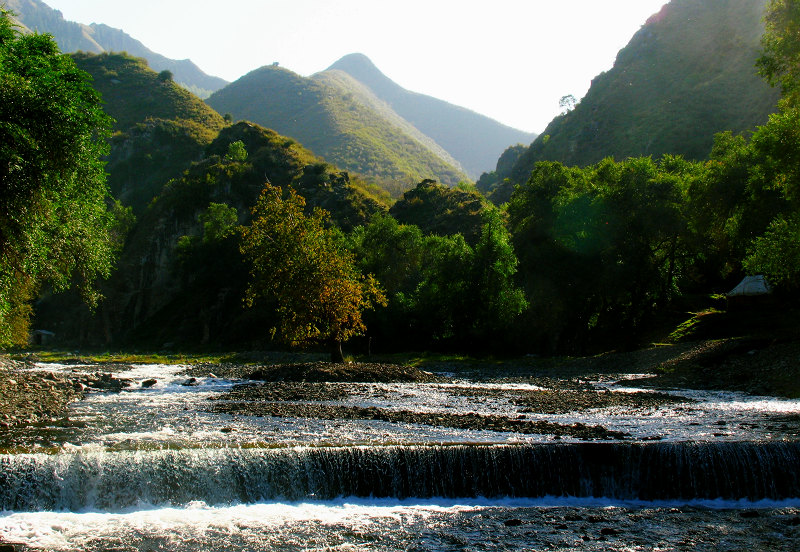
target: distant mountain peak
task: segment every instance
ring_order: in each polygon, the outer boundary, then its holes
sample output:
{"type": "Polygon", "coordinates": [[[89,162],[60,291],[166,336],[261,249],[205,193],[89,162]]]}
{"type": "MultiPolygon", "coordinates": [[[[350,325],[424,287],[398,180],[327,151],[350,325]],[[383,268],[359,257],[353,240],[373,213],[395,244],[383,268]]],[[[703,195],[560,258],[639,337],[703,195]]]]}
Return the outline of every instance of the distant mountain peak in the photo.
{"type": "Polygon", "coordinates": [[[52,34],[63,53],[85,51],[94,53],[123,52],[147,60],[149,67],[156,71],[168,70],[173,73],[175,81],[202,98],[225,86],[228,82],[220,78],[208,75],[189,60],[173,60],[152,51],[143,44],[123,31],[102,23],[82,24],[64,19],[61,12],[53,9],[40,0],[0,0],[0,4],[5,4],[7,8],[16,13],[18,22],[32,31],[52,34]]]}
{"type": "Polygon", "coordinates": [[[362,53],[352,53],[344,56],[332,65],[329,69],[335,69],[337,65],[348,64],[361,65],[365,66],[370,67],[379,72],[378,68],[374,64],[369,57],[362,53]]]}
{"type": "Polygon", "coordinates": [[[353,53],[343,57],[330,66],[326,71],[343,71],[370,89],[380,99],[388,104],[402,117],[449,152],[466,170],[472,178],[476,178],[483,172],[492,171],[498,158],[507,147],[520,143],[530,144],[537,135],[511,128],[490,118],[465,108],[454,105],[442,100],[407,90],[387,77],[367,56],[361,53],[353,53]]]}
{"type": "Polygon", "coordinates": [[[343,57],[330,66],[327,70],[338,70],[343,71],[362,83],[372,89],[375,94],[388,102],[387,95],[394,96],[405,92],[405,90],[380,71],[376,65],[365,55],[361,53],[353,53],[343,57]]]}

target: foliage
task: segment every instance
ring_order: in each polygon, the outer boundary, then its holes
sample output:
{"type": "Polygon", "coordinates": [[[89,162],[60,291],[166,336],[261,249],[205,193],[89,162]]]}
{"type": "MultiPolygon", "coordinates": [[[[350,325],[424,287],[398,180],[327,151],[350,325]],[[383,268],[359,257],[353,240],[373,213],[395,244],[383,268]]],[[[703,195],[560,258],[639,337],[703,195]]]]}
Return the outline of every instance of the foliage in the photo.
{"type": "Polygon", "coordinates": [[[244,144],[241,140],[237,140],[237,141],[230,143],[228,147],[228,151],[224,159],[229,162],[246,162],[248,153],[244,144]]]}
{"type": "MultiPolygon", "coordinates": [[[[92,316],[75,304],[57,303],[50,299],[39,305],[37,318],[67,342],[89,339],[81,345],[117,346],[124,344],[160,347],[165,343],[187,346],[234,346],[266,348],[274,346],[259,328],[277,325],[273,304],[264,300],[258,308],[246,309],[242,301],[247,286],[248,272],[239,251],[239,231],[230,232],[239,224],[248,224],[250,213],[266,181],[285,188],[292,186],[307,196],[307,209],[322,205],[333,210],[331,223],[345,229],[368,222],[375,214],[388,210],[381,197],[373,197],[365,184],[326,164],[293,140],[251,123],[241,122],[224,128],[212,142],[201,149],[201,159],[187,168],[183,174],[161,186],[157,195],[137,213],[120,258],[119,268],[102,291],[107,297],[98,316],[92,316]]],[[[149,174],[142,174],[141,180],[146,182],[149,174]]]]}
{"type": "Polygon", "coordinates": [[[203,226],[203,233],[202,242],[206,244],[220,241],[233,234],[238,223],[238,214],[236,209],[223,203],[217,203],[211,202],[207,210],[198,217],[199,221],[203,226]]]}
{"type": "Polygon", "coordinates": [[[514,283],[517,260],[511,247],[509,237],[497,211],[485,213],[478,243],[473,249],[460,234],[448,236],[424,235],[418,226],[402,224],[390,217],[377,218],[367,226],[357,228],[350,237],[350,245],[364,272],[374,273],[389,297],[389,306],[371,316],[371,334],[384,346],[414,347],[455,346],[473,349],[495,349],[508,342],[510,331],[526,304],[522,292],[514,283]]]}
{"type": "Polygon", "coordinates": [[[590,344],[589,333],[600,335],[607,331],[622,330],[630,337],[655,306],[670,300],[681,269],[687,231],[684,219],[683,201],[689,172],[681,159],[668,158],[657,164],[649,158],[638,158],[619,163],[607,160],[586,169],[568,168],[558,163],[544,162],[537,164],[528,183],[514,192],[508,207],[509,221],[515,248],[520,256],[523,282],[533,310],[539,315],[537,330],[544,346],[556,348],[584,347],[590,344]]]}
{"type": "Polygon", "coordinates": [[[309,214],[304,214],[305,200],[290,188],[284,198],[281,188],[267,184],[253,210],[253,221],[243,232],[241,251],[251,265],[251,279],[246,295],[248,306],[265,298],[274,297],[281,322],[280,333],[285,340],[291,343],[326,342],[341,343],[367,330],[362,318],[362,312],[387,303],[383,293],[372,275],[364,277],[356,270],[353,256],[341,246],[336,232],[327,227],[329,215],[318,207],[309,214]]]}
{"type": "Polygon", "coordinates": [[[94,280],[109,275],[112,261],[111,216],[105,207],[108,194],[101,158],[107,151],[109,119],[102,111],[99,96],[89,87],[88,76],[67,57],[61,54],[49,35],[21,35],[14,30],[8,12],[2,11],[0,17],[0,202],[0,347],[26,340],[25,328],[30,312],[27,304],[35,295],[41,283],[49,282],[57,289],[67,288],[75,279],[89,304],[96,304],[98,296],[93,287],[94,280]]]}
{"type": "Polygon", "coordinates": [[[764,274],[772,284],[785,286],[796,289],[800,282],[800,213],[794,212],[788,218],[781,215],[771,222],[765,233],[754,240],[749,256],[745,258],[743,263],[745,270],[752,274],[764,274]]]}
{"type": "Polygon", "coordinates": [[[79,53],[72,56],[78,66],[92,75],[94,88],[102,94],[105,108],[116,121],[107,168],[109,185],[115,197],[131,207],[136,215],[141,215],[166,182],[179,176],[193,162],[202,158],[205,149],[225,125],[223,118],[193,95],[169,80],[165,80],[149,68],[144,60],[130,57],[124,54],[106,54],[98,55],[79,53]]]}
{"type": "Polygon", "coordinates": [[[761,38],[762,54],[757,61],[759,72],[773,86],[780,86],[785,101],[792,105],[797,105],[800,97],[800,3],[796,0],[770,0],[764,17],[765,25],[765,32],[761,38]]]}
{"type": "Polygon", "coordinates": [[[457,188],[453,189],[430,180],[425,180],[404,194],[402,199],[396,202],[390,209],[390,214],[402,223],[419,226],[424,233],[432,233],[443,236],[461,233],[471,245],[478,239],[483,221],[483,212],[490,207],[488,203],[476,190],[457,188]]]}
{"type": "Polygon", "coordinates": [[[528,306],[523,290],[517,286],[514,280],[517,271],[518,261],[512,246],[509,234],[498,211],[490,209],[485,212],[479,240],[475,247],[469,276],[468,295],[472,300],[473,336],[480,339],[498,339],[509,329],[510,325],[528,306]]]}

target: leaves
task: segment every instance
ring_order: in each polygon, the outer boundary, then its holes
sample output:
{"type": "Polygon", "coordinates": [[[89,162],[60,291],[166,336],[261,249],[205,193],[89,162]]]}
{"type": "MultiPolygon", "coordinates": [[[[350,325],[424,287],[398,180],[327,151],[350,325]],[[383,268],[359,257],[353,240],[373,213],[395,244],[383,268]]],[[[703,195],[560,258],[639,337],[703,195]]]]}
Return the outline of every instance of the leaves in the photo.
{"type": "Polygon", "coordinates": [[[352,254],[342,247],[335,231],[329,227],[329,214],[317,207],[308,215],[304,214],[305,200],[289,187],[285,197],[280,187],[267,184],[253,210],[253,223],[244,229],[241,250],[251,264],[251,282],[247,291],[246,300],[249,306],[268,297],[276,300],[281,321],[280,334],[288,342],[297,344],[318,341],[343,342],[367,330],[362,317],[362,312],[387,303],[384,294],[372,275],[362,276],[356,269],[352,254]]]}
{"type": "Polygon", "coordinates": [[[108,193],[101,157],[108,152],[109,119],[101,109],[99,95],[90,87],[88,75],[78,69],[69,57],[62,55],[49,35],[20,35],[14,30],[6,12],[0,10],[0,177],[2,184],[0,191],[0,346],[20,342],[29,311],[25,306],[35,295],[42,283],[49,282],[57,289],[65,289],[75,280],[88,304],[95,305],[99,297],[93,286],[94,281],[110,274],[115,244],[111,231],[116,219],[107,210],[108,193]]]}

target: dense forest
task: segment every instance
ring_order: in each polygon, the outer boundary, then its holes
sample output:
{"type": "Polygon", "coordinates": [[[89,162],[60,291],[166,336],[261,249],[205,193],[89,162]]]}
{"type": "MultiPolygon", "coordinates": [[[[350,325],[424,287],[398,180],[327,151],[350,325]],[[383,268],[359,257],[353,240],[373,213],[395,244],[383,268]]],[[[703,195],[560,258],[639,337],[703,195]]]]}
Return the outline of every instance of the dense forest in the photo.
{"type": "MultiPolygon", "coordinates": [[[[247,121],[229,122],[175,83],[169,71],[153,72],[142,62],[124,55],[60,54],[49,36],[18,34],[2,15],[0,150],[5,208],[0,216],[2,346],[25,342],[30,324],[55,332],[60,343],[99,347],[216,348],[332,347],[336,353],[348,339],[353,350],[443,349],[501,353],[581,353],[639,346],[658,325],[677,323],[676,313],[712,305],[714,295],[728,290],[745,274],[765,274],[788,304],[796,300],[800,278],[800,165],[800,115],[796,2],[772,0],[756,66],[763,77],[782,92],[774,114],[752,133],[721,132],[709,137],[710,151],[701,160],[680,155],[610,158],[579,165],[553,161],[536,161],[524,181],[511,189],[506,204],[497,207],[469,182],[450,187],[425,178],[395,200],[371,179],[326,162],[294,139],[247,121]],[[87,303],[60,291],[76,283],[87,303]],[[42,117],[61,133],[43,133],[42,117]]],[[[521,145],[506,152],[497,167],[518,166],[526,151],[521,145]]],[[[282,79],[294,77],[272,68],[282,79]]]]}

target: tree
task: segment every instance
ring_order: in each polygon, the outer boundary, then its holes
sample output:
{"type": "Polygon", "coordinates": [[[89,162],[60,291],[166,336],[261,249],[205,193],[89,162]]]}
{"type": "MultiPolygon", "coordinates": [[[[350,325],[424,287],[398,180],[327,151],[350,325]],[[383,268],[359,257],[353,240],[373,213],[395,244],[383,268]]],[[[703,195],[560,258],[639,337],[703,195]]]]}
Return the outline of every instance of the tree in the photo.
{"type": "Polygon", "coordinates": [[[51,283],[57,291],[77,283],[89,305],[95,305],[99,298],[93,283],[109,274],[113,259],[113,237],[109,234],[114,222],[107,208],[108,194],[102,157],[108,150],[107,140],[111,121],[102,111],[99,95],[90,87],[88,75],[78,69],[70,58],[61,54],[51,35],[22,35],[14,28],[9,12],[0,9],[0,347],[24,341],[30,310],[26,305],[35,297],[42,283],[51,283]]]}
{"type": "Polygon", "coordinates": [[[376,275],[389,297],[389,307],[376,314],[371,329],[385,342],[404,347],[456,346],[460,348],[496,350],[507,345],[513,324],[526,305],[522,290],[513,285],[517,262],[499,210],[492,208],[485,212],[479,238],[473,249],[461,234],[447,236],[425,235],[418,226],[400,224],[390,216],[378,217],[367,226],[359,227],[349,236],[352,248],[363,270],[376,275]]]}
{"type": "Polygon", "coordinates": [[[292,345],[313,342],[327,342],[331,347],[332,361],[343,362],[341,343],[367,330],[362,318],[363,311],[386,304],[385,295],[372,275],[364,276],[356,269],[353,255],[342,246],[335,231],[328,226],[329,216],[326,211],[316,208],[309,214],[304,214],[305,200],[290,188],[284,198],[281,188],[267,184],[253,209],[253,221],[243,232],[241,251],[250,263],[251,279],[245,299],[249,306],[262,299],[275,298],[280,322],[280,336],[292,345]]]}
{"type": "Polygon", "coordinates": [[[796,104],[800,93],[800,0],[771,0],[767,7],[764,19],[765,25],[765,31],[761,40],[763,51],[757,62],[760,74],[765,77],[772,86],[780,86],[785,99],[791,104],[796,104]]]}
{"type": "Polygon", "coordinates": [[[765,233],[754,241],[749,256],[742,262],[746,271],[752,274],[762,273],[766,275],[771,283],[784,286],[789,289],[796,290],[800,281],[800,213],[793,213],[790,217],[786,218],[782,215],[777,216],[765,233]]]}
{"type": "Polygon", "coordinates": [[[474,249],[469,285],[472,289],[468,293],[473,302],[473,333],[479,338],[497,340],[508,334],[514,321],[528,306],[523,290],[515,285],[514,278],[517,271],[518,261],[510,241],[510,237],[498,210],[490,209],[484,212],[484,222],[479,240],[474,249]]]}
{"type": "Polygon", "coordinates": [[[207,210],[199,216],[199,221],[203,226],[203,243],[208,243],[222,240],[228,236],[234,233],[238,222],[238,214],[236,208],[230,206],[222,203],[211,202],[207,210]]]}
{"type": "Polygon", "coordinates": [[[560,108],[564,114],[569,112],[573,110],[576,106],[578,102],[574,95],[569,94],[564,96],[560,98],[559,103],[560,108]]]}
{"type": "Polygon", "coordinates": [[[225,156],[225,162],[235,162],[244,163],[247,159],[248,155],[246,147],[243,141],[239,140],[228,144],[228,151],[225,156]]]}

